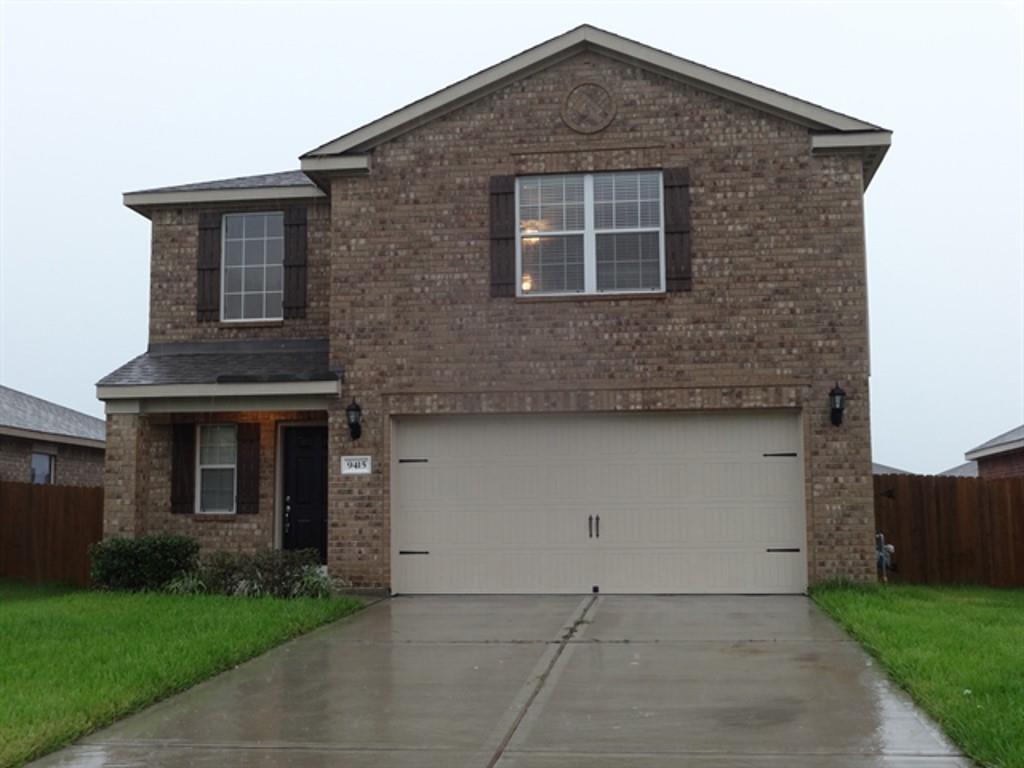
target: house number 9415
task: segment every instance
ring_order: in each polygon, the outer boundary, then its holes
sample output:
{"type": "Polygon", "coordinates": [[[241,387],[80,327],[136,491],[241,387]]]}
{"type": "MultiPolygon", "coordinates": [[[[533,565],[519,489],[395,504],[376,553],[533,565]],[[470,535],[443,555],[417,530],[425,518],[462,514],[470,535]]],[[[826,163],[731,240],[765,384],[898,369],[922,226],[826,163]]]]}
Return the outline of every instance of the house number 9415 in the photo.
{"type": "Polygon", "coordinates": [[[370,474],[372,469],[372,461],[371,456],[343,456],[341,459],[341,471],[343,475],[355,475],[370,474]]]}

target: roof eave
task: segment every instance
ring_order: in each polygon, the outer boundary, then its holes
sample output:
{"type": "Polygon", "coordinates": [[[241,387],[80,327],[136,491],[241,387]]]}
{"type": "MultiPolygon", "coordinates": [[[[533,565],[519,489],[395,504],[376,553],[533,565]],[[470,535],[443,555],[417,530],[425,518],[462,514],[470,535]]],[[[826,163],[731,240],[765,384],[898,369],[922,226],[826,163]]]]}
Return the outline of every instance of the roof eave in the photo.
{"type": "Polygon", "coordinates": [[[338,396],[340,392],[341,382],[338,378],[314,381],[290,382],[219,383],[199,384],[98,385],[96,386],[97,399],[104,401],[202,397],[207,398],[271,396],[310,395],[338,396]]]}
{"type": "Polygon", "coordinates": [[[863,186],[866,190],[891,146],[892,131],[880,128],[866,131],[816,133],[812,135],[812,155],[841,154],[853,154],[862,157],[864,179],[863,186]]]}
{"type": "Polygon", "coordinates": [[[965,453],[965,458],[969,461],[975,461],[981,458],[990,457],[996,455],[1024,449],[1024,439],[1019,439],[991,446],[977,448],[965,453]]]}
{"type": "Polygon", "coordinates": [[[70,435],[18,428],[7,426],[0,426],[0,435],[43,442],[48,442],[100,449],[105,449],[105,440],[96,439],[70,435]]]}
{"type": "Polygon", "coordinates": [[[225,204],[263,201],[268,200],[316,199],[325,197],[324,191],[317,186],[293,186],[288,186],[210,190],[191,190],[160,192],[146,192],[124,193],[123,198],[123,205],[145,216],[154,208],[163,206],[209,204],[225,204]]]}

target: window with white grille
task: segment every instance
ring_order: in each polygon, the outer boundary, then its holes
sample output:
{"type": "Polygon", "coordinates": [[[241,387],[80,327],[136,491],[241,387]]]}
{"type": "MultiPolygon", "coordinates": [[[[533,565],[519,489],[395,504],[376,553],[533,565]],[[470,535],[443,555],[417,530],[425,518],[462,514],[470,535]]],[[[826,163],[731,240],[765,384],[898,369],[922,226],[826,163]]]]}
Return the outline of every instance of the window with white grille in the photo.
{"type": "Polygon", "coordinates": [[[237,427],[232,424],[199,425],[197,484],[198,482],[197,511],[203,513],[235,513],[237,457],[237,427]]]}
{"type": "Polygon", "coordinates": [[[263,213],[230,214],[223,217],[223,249],[221,319],[227,321],[282,320],[284,240],[284,217],[282,212],[263,213]]]}
{"type": "Polygon", "coordinates": [[[627,172],[521,177],[517,180],[518,229],[517,234],[518,296],[640,292],[664,291],[664,246],[662,212],[662,179],[660,170],[627,172]]]}

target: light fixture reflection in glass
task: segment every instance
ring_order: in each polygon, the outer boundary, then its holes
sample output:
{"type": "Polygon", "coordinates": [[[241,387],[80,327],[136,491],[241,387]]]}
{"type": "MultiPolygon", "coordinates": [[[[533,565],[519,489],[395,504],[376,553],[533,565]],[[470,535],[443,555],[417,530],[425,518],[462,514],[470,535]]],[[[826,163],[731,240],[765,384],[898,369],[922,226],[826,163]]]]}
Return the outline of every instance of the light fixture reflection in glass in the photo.
{"type": "Polygon", "coordinates": [[[533,286],[532,276],[528,273],[524,273],[522,277],[521,288],[523,293],[527,293],[531,291],[533,286]]]}

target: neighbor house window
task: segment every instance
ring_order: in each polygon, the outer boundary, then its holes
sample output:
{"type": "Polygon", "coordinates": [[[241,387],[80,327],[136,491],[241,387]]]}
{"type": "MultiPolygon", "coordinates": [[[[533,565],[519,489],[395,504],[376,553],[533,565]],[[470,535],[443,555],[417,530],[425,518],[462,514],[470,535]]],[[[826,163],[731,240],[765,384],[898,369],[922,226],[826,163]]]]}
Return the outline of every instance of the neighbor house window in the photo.
{"type": "Polygon", "coordinates": [[[518,230],[517,235],[518,295],[593,293],[647,292],[664,291],[664,258],[662,210],[662,179],[660,170],[610,173],[525,177],[517,179],[518,230]]]}
{"type": "Polygon", "coordinates": [[[235,425],[221,425],[201,425],[199,429],[197,482],[199,487],[196,495],[199,512],[214,513],[231,513],[235,512],[237,447],[237,434],[235,425]]]}
{"type": "Polygon", "coordinates": [[[284,233],[283,212],[231,214],[223,216],[223,246],[221,318],[226,321],[282,320],[284,233]]]}
{"type": "Polygon", "coordinates": [[[53,484],[55,481],[55,473],[56,457],[51,454],[35,452],[31,454],[30,466],[31,476],[30,482],[34,484],[53,484]]]}

